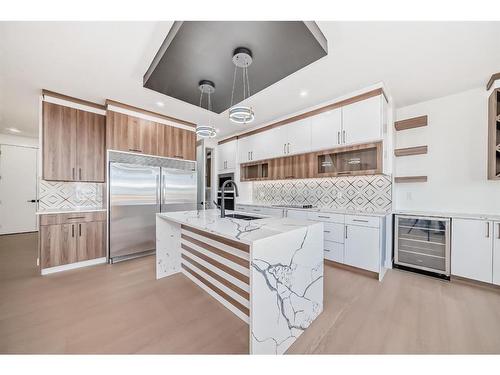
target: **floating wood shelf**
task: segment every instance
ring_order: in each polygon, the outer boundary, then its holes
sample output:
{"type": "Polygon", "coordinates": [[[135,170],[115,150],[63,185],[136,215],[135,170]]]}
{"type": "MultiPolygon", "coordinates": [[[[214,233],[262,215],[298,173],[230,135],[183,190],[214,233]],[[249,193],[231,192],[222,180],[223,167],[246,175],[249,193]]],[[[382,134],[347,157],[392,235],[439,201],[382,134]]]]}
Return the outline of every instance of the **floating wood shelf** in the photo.
{"type": "Polygon", "coordinates": [[[406,156],[416,155],[427,154],[428,150],[428,145],[423,145],[425,146],[420,146],[404,148],[395,149],[393,154],[397,157],[406,156]]]}
{"type": "Polygon", "coordinates": [[[407,119],[395,122],[395,128],[397,131],[410,129],[420,127],[427,126],[428,124],[428,119],[427,115],[423,115],[425,116],[421,116],[407,119]]]}
{"type": "Polygon", "coordinates": [[[423,182],[427,182],[427,176],[407,176],[403,177],[395,177],[395,182],[398,183],[406,183],[423,182]]]}

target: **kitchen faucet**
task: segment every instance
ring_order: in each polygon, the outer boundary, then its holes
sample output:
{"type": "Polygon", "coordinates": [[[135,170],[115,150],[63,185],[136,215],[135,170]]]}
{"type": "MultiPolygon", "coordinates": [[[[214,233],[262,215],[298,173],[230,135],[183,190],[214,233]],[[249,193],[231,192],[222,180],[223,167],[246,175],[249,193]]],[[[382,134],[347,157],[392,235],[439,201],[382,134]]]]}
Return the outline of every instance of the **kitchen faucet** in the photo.
{"type": "Polygon", "coordinates": [[[221,218],[225,218],[225,188],[228,184],[232,184],[234,187],[235,195],[233,196],[237,197],[239,196],[238,192],[238,188],[236,184],[233,180],[227,180],[222,184],[221,189],[221,202],[220,206],[221,212],[221,218]]]}

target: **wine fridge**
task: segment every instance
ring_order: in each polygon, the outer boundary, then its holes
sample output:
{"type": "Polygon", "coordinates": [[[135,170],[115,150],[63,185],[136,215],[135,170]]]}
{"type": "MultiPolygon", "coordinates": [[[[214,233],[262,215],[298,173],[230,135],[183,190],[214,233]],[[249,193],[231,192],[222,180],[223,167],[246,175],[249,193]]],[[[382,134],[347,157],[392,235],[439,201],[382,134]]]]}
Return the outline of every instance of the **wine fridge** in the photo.
{"type": "Polygon", "coordinates": [[[402,266],[430,272],[450,277],[450,219],[439,217],[425,217],[406,215],[395,215],[395,247],[394,264],[397,266],[402,266]]]}

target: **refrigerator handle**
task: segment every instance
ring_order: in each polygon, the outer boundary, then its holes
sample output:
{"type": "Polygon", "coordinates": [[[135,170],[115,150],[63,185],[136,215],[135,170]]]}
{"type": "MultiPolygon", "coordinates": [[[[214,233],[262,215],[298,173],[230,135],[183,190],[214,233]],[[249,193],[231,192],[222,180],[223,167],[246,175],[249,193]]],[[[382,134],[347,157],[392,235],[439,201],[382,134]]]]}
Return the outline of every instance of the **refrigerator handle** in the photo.
{"type": "Polygon", "coordinates": [[[161,190],[160,178],[160,174],[157,174],[155,178],[156,184],[156,202],[158,209],[158,210],[156,211],[161,212],[161,193],[160,188],[161,190]]]}

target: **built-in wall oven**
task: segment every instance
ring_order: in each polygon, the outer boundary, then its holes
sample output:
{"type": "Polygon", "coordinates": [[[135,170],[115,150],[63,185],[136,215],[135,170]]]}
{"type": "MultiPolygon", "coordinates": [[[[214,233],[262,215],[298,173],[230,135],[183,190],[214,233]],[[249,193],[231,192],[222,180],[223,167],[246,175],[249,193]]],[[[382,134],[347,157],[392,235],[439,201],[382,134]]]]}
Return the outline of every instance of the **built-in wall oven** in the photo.
{"type": "MultiPolygon", "coordinates": [[[[225,209],[230,210],[234,210],[235,202],[235,198],[234,189],[232,185],[226,186],[224,197],[225,195],[225,209]]],[[[234,173],[227,173],[223,174],[218,175],[217,205],[221,206],[221,201],[222,193],[221,188],[223,183],[228,180],[234,180],[234,173]]]]}

